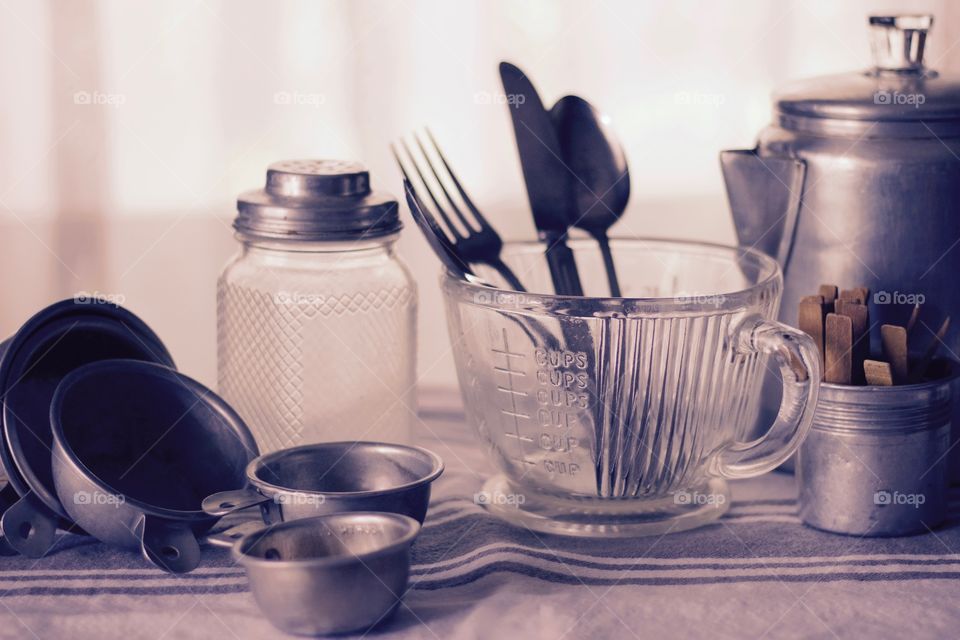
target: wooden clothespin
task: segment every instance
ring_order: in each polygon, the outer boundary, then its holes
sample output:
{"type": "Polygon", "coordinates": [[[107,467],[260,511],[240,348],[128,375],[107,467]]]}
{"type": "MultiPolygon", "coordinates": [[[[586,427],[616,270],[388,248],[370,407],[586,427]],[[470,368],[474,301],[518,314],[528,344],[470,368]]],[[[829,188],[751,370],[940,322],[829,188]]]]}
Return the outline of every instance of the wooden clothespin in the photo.
{"type": "Polygon", "coordinates": [[[815,296],[806,296],[800,300],[798,315],[798,328],[811,337],[817,345],[822,367],[824,363],[825,318],[826,312],[824,298],[820,295],[815,296]]]}
{"type": "Polygon", "coordinates": [[[869,288],[862,286],[847,290],[841,290],[839,294],[839,299],[850,301],[860,304],[867,304],[869,295],[869,288]]]}
{"type": "Polygon", "coordinates": [[[834,303],[838,296],[839,289],[838,289],[837,285],[825,284],[821,284],[818,293],[823,299],[827,312],[834,312],[834,303]]]}
{"type": "Polygon", "coordinates": [[[826,316],[825,346],[824,359],[825,359],[824,378],[826,382],[841,384],[851,384],[852,378],[852,370],[853,324],[849,316],[833,313],[826,316]]]}
{"type": "Polygon", "coordinates": [[[909,378],[909,366],[907,332],[905,327],[885,324],[881,326],[881,338],[884,357],[889,363],[892,370],[894,383],[903,385],[909,378]]]}
{"type": "Polygon", "coordinates": [[[866,384],[874,386],[893,386],[894,383],[892,370],[890,364],[887,362],[872,360],[866,360],[863,367],[866,384]]]}
{"type": "Polygon", "coordinates": [[[865,383],[864,363],[870,356],[870,337],[868,332],[869,324],[868,305],[845,301],[839,313],[851,319],[852,329],[852,384],[861,384],[865,383]]]}

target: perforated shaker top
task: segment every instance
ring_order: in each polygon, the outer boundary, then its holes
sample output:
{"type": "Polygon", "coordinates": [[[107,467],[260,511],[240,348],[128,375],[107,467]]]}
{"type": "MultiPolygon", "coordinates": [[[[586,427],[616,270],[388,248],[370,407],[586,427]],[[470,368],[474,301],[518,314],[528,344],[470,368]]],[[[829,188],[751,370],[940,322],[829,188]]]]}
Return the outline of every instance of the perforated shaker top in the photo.
{"type": "Polygon", "coordinates": [[[269,166],[264,189],[244,192],[238,199],[238,213],[233,227],[243,235],[255,238],[312,241],[373,238],[398,232],[401,228],[396,200],[389,194],[371,191],[369,173],[360,162],[308,159],[277,162],[269,166]]]}

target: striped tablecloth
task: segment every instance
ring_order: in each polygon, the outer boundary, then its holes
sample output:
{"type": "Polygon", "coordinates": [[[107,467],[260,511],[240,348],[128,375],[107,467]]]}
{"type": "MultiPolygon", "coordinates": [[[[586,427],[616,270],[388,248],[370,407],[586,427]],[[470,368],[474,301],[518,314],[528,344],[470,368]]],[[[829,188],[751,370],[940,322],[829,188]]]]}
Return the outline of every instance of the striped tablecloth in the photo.
{"type": "MultiPolygon", "coordinates": [[[[945,527],[929,534],[900,539],[863,539],[825,534],[799,524],[792,476],[777,474],[733,484],[734,504],[721,521],[694,531],[630,540],[585,540],[537,534],[508,526],[490,517],[472,499],[489,468],[457,409],[427,398],[421,442],[444,457],[448,469],[437,485],[423,532],[416,542],[410,588],[396,616],[369,636],[408,638],[527,638],[822,637],[956,637],[960,624],[960,609],[952,598],[960,595],[960,524],[954,516],[945,527]]],[[[0,638],[250,638],[281,637],[257,611],[243,572],[222,549],[206,550],[202,567],[184,576],[170,576],[146,564],[139,556],[75,536],[61,536],[55,552],[40,560],[0,557],[0,638]]]]}

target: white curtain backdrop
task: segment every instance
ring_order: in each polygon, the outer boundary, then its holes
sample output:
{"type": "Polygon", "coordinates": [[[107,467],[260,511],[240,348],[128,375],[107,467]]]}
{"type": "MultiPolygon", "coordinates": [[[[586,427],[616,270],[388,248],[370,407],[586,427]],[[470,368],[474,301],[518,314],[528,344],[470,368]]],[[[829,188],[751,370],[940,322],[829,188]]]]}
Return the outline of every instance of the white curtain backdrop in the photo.
{"type": "MultiPolygon", "coordinates": [[[[400,194],[399,178],[386,145],[414,128],[430,125],[474,198],[507,238],[533,236],[507,109],[499,100],[498,61],[509,59],[528,71],[548,104],[568,92],[585,96],[609,114],[627,152],[633,184],[630,210],[616,230],[621,235],[673,236],[733,242],[716,154],[723,148],[749,147],[770,116],[769,93],[788,79],[867,67],[866,15],[887,12],[933,12],[937,18],[926,58],[943,73],[960,68],[960,4],[940,1],[796,0],[635,1],[607,0],[501,2],[448,0],[286,1],[0,0],[0,263],[3,298],[0,333],[9,334],[33,312],[53,300],[83,291],[115,296],[144,317],[165,340],[183,370],[208,383],[215,382],[214,290],[217,272],[236,246],[229,226],[237,193],[260,185],[269,162],[293,157],[332,157],[364,160],[372,171],[374,187],[400,194]]],[[[421,375],[426,386],[453,383],[436,280],[437,264],[411,224],[400,243],[421,287],[421,375]]]]}

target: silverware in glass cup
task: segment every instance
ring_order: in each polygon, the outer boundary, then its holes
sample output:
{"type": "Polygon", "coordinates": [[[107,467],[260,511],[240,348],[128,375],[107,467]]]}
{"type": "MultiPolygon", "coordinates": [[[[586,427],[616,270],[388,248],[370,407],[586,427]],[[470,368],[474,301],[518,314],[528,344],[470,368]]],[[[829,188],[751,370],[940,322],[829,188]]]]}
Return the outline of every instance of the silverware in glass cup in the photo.
{"type": "MultiPolygon", "coordinates": [[[[540,531],[584,536],[627,536],[662,533],[697,526],[720,516],[730,504],[726,479],[751,477],[773,469],[796,450],[810,428],[821,376],[817,347],[807,335],[774,321],[783,284],[780,269],[772,258],[748,249],[688,242],[613,239],[623,280],[623,298],[561,296],[533,293],[504,295],[448,275],[443,282],[451,341],[467,413],[500,473],[488,481],[480,494],[489,509],[506,519],[540,531]],[[770,356],[779,368],[785,388],[779,417],[759,440],[748,436],[757,415],[761,374],[770,356]],[[528,319],[536,320],[543,331],[524,331],[528,319]]],[[[550,272],[539,243],[507,243],[504,260],[524,274],[532,291],[551,291],[550,272]]],[[[605,289],[604,262],[595,242],[571,241],[589,295],[602,296],[605,289]]]]}

